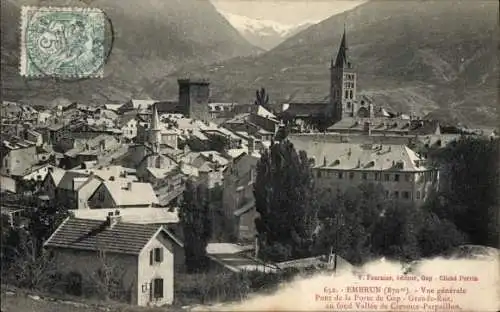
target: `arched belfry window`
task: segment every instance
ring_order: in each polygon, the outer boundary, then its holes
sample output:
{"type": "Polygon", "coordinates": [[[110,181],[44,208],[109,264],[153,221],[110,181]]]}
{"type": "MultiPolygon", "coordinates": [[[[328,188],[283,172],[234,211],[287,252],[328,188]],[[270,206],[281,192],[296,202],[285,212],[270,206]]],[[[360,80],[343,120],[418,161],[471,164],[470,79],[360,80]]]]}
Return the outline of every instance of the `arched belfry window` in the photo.
{"type": "Polygon", "coordinates": [[[350,93],[349,96],[350,94],[350,99],[353,99],[353,92],[351,89],[349,92],[350,93]]]}

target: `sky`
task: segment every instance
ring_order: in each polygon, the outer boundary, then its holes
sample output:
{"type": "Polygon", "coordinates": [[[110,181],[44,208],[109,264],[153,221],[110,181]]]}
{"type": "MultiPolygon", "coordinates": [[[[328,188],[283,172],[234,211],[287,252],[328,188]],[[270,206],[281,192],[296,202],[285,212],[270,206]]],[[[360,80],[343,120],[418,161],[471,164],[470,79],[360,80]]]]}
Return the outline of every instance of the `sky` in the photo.
{"type": "Polygon", "coordinates": [[[272,20],[284,24],[298,24],[306,22],[314,22],[322,20],[334,15],[353,8],[366,1],[354,0],[289,0],[285,1],[277,0],[211,0],[217,9],[231,13],[245,16],[256,19],[272,20]]]}

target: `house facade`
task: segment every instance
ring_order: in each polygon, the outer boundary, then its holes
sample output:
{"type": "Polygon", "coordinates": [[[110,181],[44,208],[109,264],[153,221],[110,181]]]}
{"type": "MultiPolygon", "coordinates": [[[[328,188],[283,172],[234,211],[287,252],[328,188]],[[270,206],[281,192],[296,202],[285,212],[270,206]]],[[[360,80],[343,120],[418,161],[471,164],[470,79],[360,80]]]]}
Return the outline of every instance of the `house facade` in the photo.
{"type": "Polygon", "coordinates": [[[256,166],[259,158],[247,154],[243,154],[235,160],[224,172],[222,203],[222,211],[223,217],[221,221],[225,225],[222,225],[228,235],[229,241],[246,240],[252,240],[256,233],[254,220],[257,215],[255,207],[255,202],[253,192],[253,184],[256,178],[256,166]]]}
{"type": "Polygon", "coordinates": [[[182,243],[162,226],[147,224],[137,224],[121,222],[119,212],[109,215],[105,221],[73,218],[66,219],[45,243],[44,247],[52,252],[59,273],[63,276],[72,276],[72,292],[76,295],[84,294],[86,289],[96,289],[101,292],[99,286],[105,282],[101,277],[105,272],[115,281],[117,286],[113,287],[111,296],[134,305],[145,306],[159,306],[172,304],[174,297],[175,252],[182,256],[182,243]]]}
{"type": "Polygon", "coordinates": [[[30,171],[30,170],[38,161],[36,145],[30,142],[25,141],[21,141],[15,142],[4,141],[0,147],[1,165],[1,174],[11,176],[23,176],[30,171]]]}
{"type": "Polygon", "coordinates": [[[313,170],[316,180],[316,188],[335,191],[344,191],[351,187],[357,186],[364,183],[372,183],[382,185],[386,198],[402,202],[412,203],[416,205],[421,205],[432,191],[438,189],[439,183],[439,173],[437,169],[427,165],[426,160],[405,145],[389,144],[362,144],[340,143],[324,143],[309,141],[292,142],[297,150],[305,150],[313,163],[313,170]]]}

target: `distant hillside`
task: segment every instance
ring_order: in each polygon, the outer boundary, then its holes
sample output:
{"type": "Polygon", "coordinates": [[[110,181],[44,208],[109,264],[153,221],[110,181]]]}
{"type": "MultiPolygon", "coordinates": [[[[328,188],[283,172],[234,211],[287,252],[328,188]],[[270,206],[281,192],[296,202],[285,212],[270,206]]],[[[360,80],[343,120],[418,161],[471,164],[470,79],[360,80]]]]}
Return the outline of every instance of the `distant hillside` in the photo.
{"type": "Polygon", "coordinates": [[[261,51],[243,38],[215,8],[209,0],[88,0],[84,1],[72,0],[1,0],[1,27],[2,95],[4,99],[15,100],[23,99],[41,102],[63,96],[73,101],[92,101],[97,102],[123,100],[132,97],[148,97],[146,93],[142,92],[142,87],[157,79],[170,73],[185,64],[206,64],[238,56],[245,56],[261,51]],[[109,15],[115,30],[115,42],[109,61],[105,68],[105,78],[101,80],[86,80],[75,82],[55,82],[51,80],[36,81],[23,79],[18,75],[19,57],[19,34],[18,29],[21,5],[85,6],[100,8],[109,15]]]}
{"type": "Polygon", "coordinates": [[[147,90],[156,96],[172,94],[176,89],[175,77],[186,72],[204,74],[213,81],[213,97],[228,100],[233,99],[240,102],[252,101],[255,89],[262,86],[267,88],[273,101],[282,101],[297,93],[327,94],[329,81],[329,61],[337,52],[343,28],[343,22],[347,22],[347,37],[351,54],[358,72],[360,90],[380,105],[403,111],[413,110],[421,114],[432,113],[436,117],[456,119],[472,125],[491,125],[497,122],[497,87],[498,69],[497,48],[498,29],[497,23],[498,5],[495,1],[445,0],[430,1],[370,1],[350,11],[332,17],[297,34],[267,53],[258,56],[235,59],[209,66],[187,68],[155,83],[147,90]]]}
{"type": "Polygon", "coordinates": [[[266,50],[270,50],[278,45],[288,38],[312,25],[317,23],[310,22],[302,23],[297,25],[283,24],[275,21],[267,20],[255,19],[227,12],[219,11],[223,16],[251,43],[266,50]]]}

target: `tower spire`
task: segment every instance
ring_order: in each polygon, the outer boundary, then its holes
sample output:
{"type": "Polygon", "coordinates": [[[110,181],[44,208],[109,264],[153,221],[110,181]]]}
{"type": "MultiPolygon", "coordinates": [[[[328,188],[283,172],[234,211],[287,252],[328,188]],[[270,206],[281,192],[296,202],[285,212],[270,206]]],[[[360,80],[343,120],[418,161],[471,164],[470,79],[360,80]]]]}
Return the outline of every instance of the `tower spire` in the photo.
{"type": "Polygon", "coordinates": [[[159,152],[159,148],[161,141],[161,133],[159,117],[156,104],[157,103],[153,104],[153,109],[151,121],[151,126],[150,133],[149,142],[153,147],[154,151],[157,153],[159,152]]]}
{"type": "Polygon", "coordinates": [[[346,25],[344,21],[344,26],[343,33],[340,46],[339,49],[335,63],[335,67],[344,67],[345,65],[349,65],[348,57],[347,52],[348,52],[348,48],[346,36],[346,25]]]}

